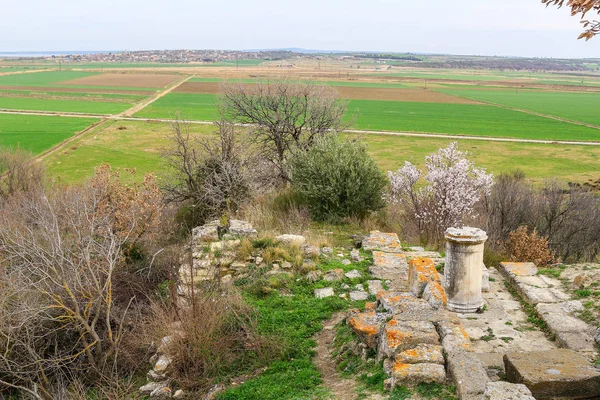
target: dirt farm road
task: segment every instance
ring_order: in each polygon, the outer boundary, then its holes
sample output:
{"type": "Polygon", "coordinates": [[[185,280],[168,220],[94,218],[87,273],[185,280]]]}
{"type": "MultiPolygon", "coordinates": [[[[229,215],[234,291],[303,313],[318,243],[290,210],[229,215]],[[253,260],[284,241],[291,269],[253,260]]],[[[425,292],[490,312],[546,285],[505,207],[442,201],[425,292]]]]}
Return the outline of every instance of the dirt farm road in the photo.
{"type": "MultiPolygon", "coordinates": [[[[360,130],[351,129],[343,131],[347,133],[371,135],[384,135],[414,137],[431,138],[463,140],[473,140],[493,142],[503,142],[562,145],[600,146],[600,141],[596,142],[592,141],[574,141],[552,140],[528,139],[506,138],[479,136],[456,135],[421,132],[401,132],[360,130]]],[[[101,119],[105,122],[110,120],[160,122],[186,122],[191,124],[208,125],[212,125],[214,121],[180,120],[153,118],[143,118],[119,115],[109,115],[74,113],[57,113],[16,110],[0,109],[0,114],[27,115],[33,115],[63,117],[88,118],[96,118],[101,119]]],[[[176,87],[167,88],[167,93],[162,92],[155,96],[150,100],[145,102],[145,106],[165,95],[176,87]]],[[[60,144],[66,144],[89,129],[86,129],[60,144]]],[[[124,112],[129,114],[132,108],[124,112]]]]}

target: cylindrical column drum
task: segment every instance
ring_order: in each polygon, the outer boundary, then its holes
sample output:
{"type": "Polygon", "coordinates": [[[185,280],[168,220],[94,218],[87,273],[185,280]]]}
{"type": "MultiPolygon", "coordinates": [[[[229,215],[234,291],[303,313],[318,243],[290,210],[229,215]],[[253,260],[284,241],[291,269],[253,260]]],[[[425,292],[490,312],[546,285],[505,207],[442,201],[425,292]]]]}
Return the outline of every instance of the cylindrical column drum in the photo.
{"type": "Polygon", "coordinates": [[[448,300],[447,304],[449,310],[461,313],[475,313],[483,307],[482,288],[482,272],[484,244],[487,239],[486,232],[476,228],[468,227],[462,228],[448,228],[445,234],[446,244],[446,252],[444,272],[446,293],[448,300]]]}

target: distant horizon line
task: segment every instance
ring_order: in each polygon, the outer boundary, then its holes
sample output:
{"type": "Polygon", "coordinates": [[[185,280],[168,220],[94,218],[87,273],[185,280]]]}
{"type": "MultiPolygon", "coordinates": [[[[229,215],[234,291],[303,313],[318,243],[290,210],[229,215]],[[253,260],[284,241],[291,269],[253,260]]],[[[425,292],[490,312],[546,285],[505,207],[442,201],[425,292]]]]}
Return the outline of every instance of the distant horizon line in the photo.
{"type": "Polygon", "coordinates": [[[113,53],[136,52],[159,51],[176,51],[181,50],[204,51],[209,50],[233,52],[254,52],[285,51],[294,52],[302,54],[357,54],[361,53],[374,54],[409,54],[420,55],[443,56],[476,57],[488,57],[511,58],[554,59],[585,60],[585,59],[596,60],[600,59],[600,57],[564,57],[542,56],[491,55],[442,53],[389,51],[383,50],[336,50],[312,49],[293,47],[286,48],[239,49],[225,49],[211,48],[197,49],[187,48],[169,49],[165,48],[161,49],[109,50],[54,50],[6,51],[0,51],[0,55],[12,56],[14,57],[30,55],[31,56],[36,55],[40,57],[58,55],[62,56],[69,55],[104,54],[113,53]]]}

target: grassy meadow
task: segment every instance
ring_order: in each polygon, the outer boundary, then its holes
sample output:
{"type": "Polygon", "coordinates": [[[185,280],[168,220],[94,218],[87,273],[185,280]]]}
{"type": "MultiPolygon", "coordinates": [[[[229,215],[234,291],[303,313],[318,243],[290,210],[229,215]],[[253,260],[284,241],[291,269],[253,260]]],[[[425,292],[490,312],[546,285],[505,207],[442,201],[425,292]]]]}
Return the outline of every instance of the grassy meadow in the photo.
{"type": "MultiPolygon", "coordinates": [[[[48,171],[63,182],[78,182],[93,174],[95,166],[106,163],[118,168],[137,169],[139,180],[146,172],[159,173],[165,169],[160,156],[161,149],[168,145],[169,125],[164,123],[129,121],[110,121],[80,137],[68,147],[48,157],[46,163],[48,171]]],[[[574,146],[543,144],[492,142],[464,139],[459,139],[459,149],[471,152],[474,162],[496,174],[521,169],[529,177],[538,182],[553,178],[565,181],[584,182],[589,179],[600,179],[600,146],[574,146]]],[[[425,156],[450,143],[449,139],[424,138],[371,134],[354,135],[346,134],[351,137],[359,136],[367,143],[369,151],[384,171],[397,169],[403,165],[404,161],[410,161],[423,168],[425,156]]],[[[192,125],[192,131],[199,135],[208,135],[216,129],[211,125],[192,125]]]]}
{"type": "Polygon", "coordinates": [[[52,112],[71,112],[91,114],[117,114],[132,107],[134,103],[114,102],[89,101],[78,99],[51,99],[20,97],[0,97],[0,109],[15,110],[45,111],[52,112]]]}

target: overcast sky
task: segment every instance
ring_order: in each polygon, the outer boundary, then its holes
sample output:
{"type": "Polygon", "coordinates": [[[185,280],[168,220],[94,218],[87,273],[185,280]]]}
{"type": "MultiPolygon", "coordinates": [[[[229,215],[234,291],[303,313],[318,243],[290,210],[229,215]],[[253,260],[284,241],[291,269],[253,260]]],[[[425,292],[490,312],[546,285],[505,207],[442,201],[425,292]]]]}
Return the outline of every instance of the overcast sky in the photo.
{"type": "Polygon", "coordinates": [[[351,50],[554,57],[600,57],[600,36],[586,43],[575,39],[581,31],[578,17],[571,17],[567,9],[546,8],[537,0],[241,0],[2,0],[2,12],[0,16],[0,51],[119,50],[164,49],[245,49],[298,47],[310,49],[351,50]]]}

